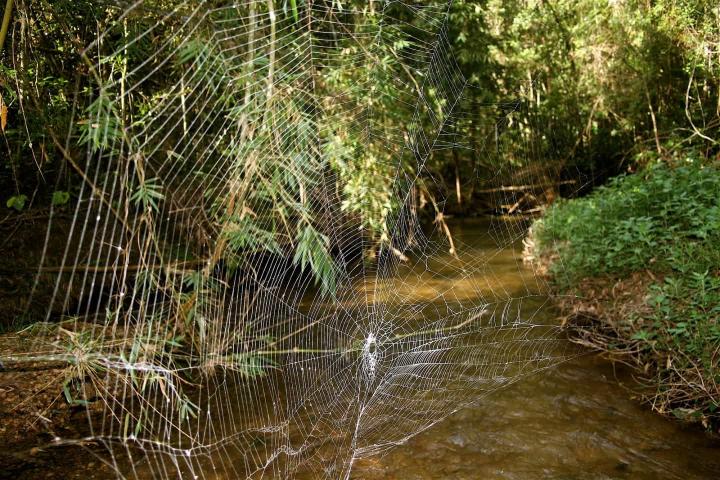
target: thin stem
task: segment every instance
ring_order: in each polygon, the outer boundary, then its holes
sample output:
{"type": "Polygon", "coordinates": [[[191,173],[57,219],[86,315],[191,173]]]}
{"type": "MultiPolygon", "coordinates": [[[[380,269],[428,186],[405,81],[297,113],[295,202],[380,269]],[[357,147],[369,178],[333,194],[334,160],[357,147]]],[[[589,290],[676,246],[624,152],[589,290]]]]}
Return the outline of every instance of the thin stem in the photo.
{"type": "Polygon", "coordinates": [[[274,92],[274,79],[276,50],[276,14],[273,0],[267,0],[267,7],[269,12],[270,26],[269,64],[268,66],[267,87],[267,98],[266,113],[270,112],[273,94],[274,92]]]}
{"type": "Polygon", "coordinates": [[[654,136],[656,147],[657,152],[660,156],[662,154],[662,150],[660,141],[656,117],[652,104],[650,95],[646,83],[645,88],[645,93],[648,104],[649,111],[651,118],[654,136]]]}
{"type": "Polygon", "coordinates": [[[0,29],[0,54],[2,54],[3,49],[9,28],[12,12],[13,8],[14,0],[7,0],[5,8],[3,17],[2,26],[0,29]]]}

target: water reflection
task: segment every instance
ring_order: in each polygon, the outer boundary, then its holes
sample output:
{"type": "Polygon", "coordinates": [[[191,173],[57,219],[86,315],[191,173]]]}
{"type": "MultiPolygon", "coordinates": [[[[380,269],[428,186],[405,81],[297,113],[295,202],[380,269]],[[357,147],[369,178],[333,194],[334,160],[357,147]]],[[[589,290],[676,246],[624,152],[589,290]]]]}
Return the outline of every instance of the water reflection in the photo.
{"type": "MultiPolygon", "coordinates": [[[[585,354],[539,374],[527,376],[507,388],[495,391],[490,381],[500,377],[496,371],[463,370],[459,357],[495,358],[492,342],[483,344],[481,327],[466,337],[466,344],[453,343],[450,379],[437,377],[437,389],[427,391],[439,404],[448,389],[463,389],[463,399],[477,400],[474,407],[463,409],[382,455],[356,460],[351,478],[368,480],[493,479],[717,479],[720,472],[720,445],[703,434],[653,414],[638,404],[618,382],[630,382],[627,372],[615,372],[611,365],[585,354]]],[[[126,459],[121,448],[116,452],[119,468],[133,478],[166,478],[180,471],[180,478],[235,479],[254,473],[253,478],[287,478],[288,471],[300,479],[316,479],[335,456],[350,453],[349,426],[326,414],[334,402],[343,402],[342,385],[347,377],[336,380],[321,375],[338,371],[322,363],[332,361],[370,371],[372,367],[336,353],[308,361],[291,355],[285,369],[260,381],[216,385],[217,405],[211,410],[222,416],[222,423],[206,422],[218,437],[234,440],[182,465],[169,465],[178,460],[148,454],[126,459]],[[307,454],[282,456],[263,472],[256,467],[275,453],[296,448],[305,441],[307,454]],[[307,387],[314,384],[333,385],[314,394],[307,387]],[[267,425],[282,425],[282,431],[269,430],[267,425]],[[285,373],[292,382],[281,381],[285,373]]],[[[344,307],[364,309],[365,303],[401,304],[394,320],[384,318],[384,323],[394,327],[371,338],[344,329],[340,335],[325,333],[329,349],[341,341],[351,350],[366,349],[386,358],[403,356],[416,337],[432,337],[436,332],[424,331],[428,325],[456,328],[451,309],[476,308],[480,325],[516,316],[536,324],[556,325],[557,319],[545,294],[547,286],[521,262],[522,225],[496,227],[484,221],[464,221],[453,225],[460,254],[458,260],[447,254],[431,256],[420,264],[407,266],[396,276],[358,283],[356,295],[347,296],[344,307]],[[395,337],[403,332],[412,334],[398,342],[395,337]]],[[[60,454],[49,464],[29,473],[25,478],[112,478],[114,466],[102,457],[60,454]]],[[[364,425],[367,444],[405,435],[410,429],[403,428],[423,399],[412,394],[403,402],[386,405],[364,425]]],[[[396,400],[409,392],[400,381],[384,390],[396,400]]],[[[566,352],[578,352],[570,343],[553,337],[548,345],[566,352]]],[[[534,353],[524,348],[500,353],[515,357],[534,353]]],[[[357,393],[352,386],[347,405],[356,406],[357,393]]],[[[414,426],[434,417],[425,411],[414,426]]],[[[383,369],[381,357],[372,369],[383,369]]],[[[339,477],[326,471],[326,479],[339,477]]]]}
{"type": "MultiPolygon", "coordinates": [[[[462,410],[383,456],[359,461],[353,473],[354,479],[413,480],[446,479],[714,479],[720,477],[720,444],[693,428],[688,428],[652,413],[638,403],[621,384],[632,382],[628,372],[618,371],[601,359],[585,355],[487,396],[475,407],[462,410]]],[[[440,291],[457,290],[459,296],[481,285],[490,296],[515,298],[538,294],[522,302],[523,316],[533,315],[536,323],[557,323],[554,311],[540,294],[545,290],[544,283],[522,264],[519,228],[513,242],[500,250],[497,245],[510,240],[487,235],[493,226],[477,221],[465,221],[454,226],[462,241],[461,262],[476,259],[487,264],[477,275],[457,281],[451,277],[430,276],[427,283],[412,291],[425,300],[440,291]]],[[[440,270],[444,261],[452,261],[449,256],[435,259],[435,267],[440,270]]],[[[401,288],[408,287],[406,294],[411,294],[411,286],[400,281],[401,288]]]]}

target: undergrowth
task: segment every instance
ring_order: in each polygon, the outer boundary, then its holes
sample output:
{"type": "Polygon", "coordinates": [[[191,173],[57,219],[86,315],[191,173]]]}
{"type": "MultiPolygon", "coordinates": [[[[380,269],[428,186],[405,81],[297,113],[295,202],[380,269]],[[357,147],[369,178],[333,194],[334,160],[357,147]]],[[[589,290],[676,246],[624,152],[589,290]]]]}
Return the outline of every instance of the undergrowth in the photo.
{"type": "Polygon", "coordinates": [[[637,174],[617,177],[585,198],[558,201],[535,226],[535,238],[541,249],[558,255],[558,260],[552,264],[550,273],[558,283],[568,285],[586,276],[615,275],[647,268],[657,271],[674,271],[681,275],[707,271],[720,266],[720,170],[694,162],[675,168],[658,163],[637,174]]]}
{"type": "Polygon", "coordinates": [[[717,429],[720,425],[720,257],[720,168],[689,160],[674,168],[665,164],[655,164],[636,174],[619,177],[584,198],[560,201],[549,209],[544,217],[533,226],[531,240],[535,247],[534,257],[547,260],[550,279],[560,293],[578,293],[572,307],[575,312],[581,311],[583,302],[592,301],[581,285],[594,283],[613,289],[626,285],[622,281],[637,272],[646,272],[653,280],[642,291],[641,307],[634,310],[608,304],[603,316],[624,318],[599,318],[581,325],[583,342],[600,350],[631,357],[631,363],[640,368],[655,390],[648,398],[656,410],[689,420],[702,422],[707,428],[717,429]]]}

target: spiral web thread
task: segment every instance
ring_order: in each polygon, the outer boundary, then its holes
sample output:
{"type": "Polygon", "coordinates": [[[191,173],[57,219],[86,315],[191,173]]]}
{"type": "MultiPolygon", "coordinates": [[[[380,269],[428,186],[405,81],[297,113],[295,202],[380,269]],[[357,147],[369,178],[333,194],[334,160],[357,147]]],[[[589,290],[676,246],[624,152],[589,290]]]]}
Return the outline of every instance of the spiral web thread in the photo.
{"type": "MultiPolygon", "coordinates": [[[[118,21],[84,52],[97,86],[87,104],[96,117],[87,120],[85,144],[84,178],[46,320],[69,307],[72,291],[82,291],[82,311],[34,341],[32,349],[9,360],[67,362],[71,380],[64,386],[71,401],[93,400],[87,410],[88,432],[81,438],[55,438],[58,445],[102,445],[109,452],[101,456],[123,478],[349,478],[356,460],[384,452],[494,391],[564,359],[553,327],[536,324],[519,310],[530,292],[544,289],[540,281],[521,298],[495,288],[485,259],[432,262],[463,245],[450,245],[441,221],[432,233],[422,229],[417,217],[418,185],[431,156],[449,148],[469,148],[455,133],[454,125],[484,106],[467,102],[468,83],[451,56],[447,32],[448,5],[375,2],[378,20],[356,29],[349,20],[358,13],[333,2],[308,2],[295,12],[271,2],[208,3],[168,2],[163,21],[130,33],[142,21],[144,1],[116,8],[118,21]],[[326,157],[350,155],[339,147],[351,134],[383,161],[379,181],[391,185],[392,197],[376,200],[396,208],[381,210],[385,236],[373,262],[350,261],[374,245],[352,211],[352,197],[341,189],[340,169],[329,168],[326,157]],[[314,276],[286,258],[304,230],[305,211],[317,244],[333,250],[332,273],[317,288],[314,276]],[[412,111],[412,122],[398,132],[387,129],[379,103],[356,101],[377,91],[382,81],[393,102],[412,111]],[[352,66],[375,65],[374,74],[329,86],[319,73],[333,69],[353,73],[352,66]],[[295,211],[271,212],[272,199],[257,197],[270,191],[293,198],[295,211]],[[153,56],[128,63],[128,50],[159,37],[153,56]],[[254,239],[233,252],[228,240],[247,234],[254,239]],[[278,243],[266,232],[288,228],[286,243],[278,243]],[[122,47],[106,52],[106,38],[125,38],[122,47]],[[172,86],[147,99],[154,83],[172,86]],[[129,114],[143,101],[143,116],[129,114]],[[441,280],[456,279],[452,288],[441,280]],[[293,22],[278,18],[297,15],[293,22]]],[[[506,226],[493,231],[501,248],[523,236],[521,226],[506,226]]],[[[306,263],[317,269],[323,258],[309,256],[306,263]]]]}

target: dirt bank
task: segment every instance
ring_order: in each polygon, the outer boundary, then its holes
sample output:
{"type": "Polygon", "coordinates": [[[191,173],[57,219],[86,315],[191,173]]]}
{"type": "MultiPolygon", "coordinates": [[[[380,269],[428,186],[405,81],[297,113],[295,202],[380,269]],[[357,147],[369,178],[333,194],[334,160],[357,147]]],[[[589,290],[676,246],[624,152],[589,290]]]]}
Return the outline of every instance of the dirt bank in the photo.
{"type": "Polygon", "coordinates": [[[664,274],[647,270],[634,272],[620,278],[608,276],[584,278],[570,287],[560,288],[553,280],[551,267],[558,258],[544,254],[536,249],[531,228],[524,250],[524,260],[546,278],[554,291],[556,303],[562,313],[562,324],[567,330],[572,341],[600,353],[612,361],[622,363],[632,368],[636,382],[633,392],[658,413],[688,422],[701,424],[705,429],[720,434],[720,378],[715,374],[720,361],[720,347],[713,353],[710,367],[680,345],[672,350],[660,345],[668,341],[663,336],[663,329],[658,323],[653,287],[663,283],[665,278],[664,274]]]}

